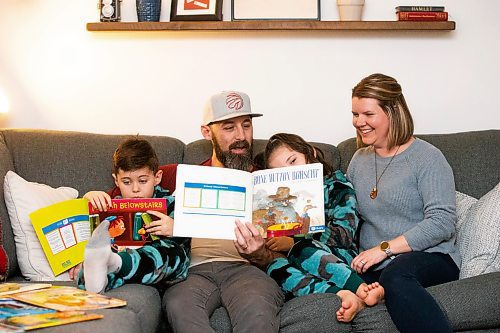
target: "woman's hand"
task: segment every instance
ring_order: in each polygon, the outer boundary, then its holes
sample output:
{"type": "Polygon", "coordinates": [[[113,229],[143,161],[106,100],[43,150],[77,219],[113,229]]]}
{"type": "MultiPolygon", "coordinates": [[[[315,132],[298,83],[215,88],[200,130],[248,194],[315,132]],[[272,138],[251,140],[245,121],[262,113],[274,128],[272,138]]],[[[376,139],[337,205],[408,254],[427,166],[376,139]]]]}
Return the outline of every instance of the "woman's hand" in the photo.
{"type": "Polygon", "coordinates": [[[86,194],[82,197],[86,199],[92,204],[93,208],[98,210],[101,212],[106,212],[108,208],[112,205],[111,197],[105,192],[101,191],[91,191],[86,193],[86,194]]]}
{"type": "Polygon", "coordinates": [[[294,239],[290,237],[283,236],[281,237],[277,237],[271,238],[267,240],[266,245],[270,250],[282,252],[289,251],[292,247],[294,244],[294,239]]]}
{"type": "Polygon", "coordinates": [[[146,232],[152,235],[167,237],[171,237],[173,234],[173,228],[174,220],[165,214],[157,211],[147,211],[147,213],[154,216],[158,218],[158,220],[153,221],[148,225],[145,226],[146,232]]]}
{"type": "Polygon", "coordinates": [[[387,254],[383,251],[377,246],[362,252],[357,256],[353,260],[351,264],[351,268],[355,270],[359,274],[364,273],[368,270],[373,266],[387,259],[387,254]]]}

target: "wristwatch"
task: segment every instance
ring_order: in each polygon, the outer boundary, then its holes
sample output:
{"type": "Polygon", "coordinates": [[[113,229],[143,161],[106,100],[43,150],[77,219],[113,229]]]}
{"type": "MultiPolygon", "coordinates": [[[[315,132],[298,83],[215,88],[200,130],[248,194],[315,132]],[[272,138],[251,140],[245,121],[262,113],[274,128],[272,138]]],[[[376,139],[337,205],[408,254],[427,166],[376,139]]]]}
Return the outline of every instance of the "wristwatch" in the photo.
{"type": "Polygon", "coordinates": [[[380,249],[386,253],[387,255],[391,260],[395,258],[395,256],[393,252],[391,251],[389,243],[386,241],[382,241],[380,244],[380,249]]]}

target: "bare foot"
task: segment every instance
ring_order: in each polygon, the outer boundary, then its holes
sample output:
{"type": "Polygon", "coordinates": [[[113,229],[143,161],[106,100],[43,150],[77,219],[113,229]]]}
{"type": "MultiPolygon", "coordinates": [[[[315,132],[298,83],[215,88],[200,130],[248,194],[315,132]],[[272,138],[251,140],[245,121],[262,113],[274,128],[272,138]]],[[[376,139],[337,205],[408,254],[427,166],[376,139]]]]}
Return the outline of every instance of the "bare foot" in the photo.
{"type": "Polygon", "coordinates": [[[340,290],[337,294],[341,299],[342,303],[341,307],[336,313],[337,320],[340,322],[349,322],[353,320],[357,313],[363,309],[365,305],[362,299],[361,299],[349,290],[340,290]]]}
{"type": "Polygon", "coordinates": [[[359,288],[358,287],[358,292],[356,293],[364,302],[367,306],[373,306],[379,303],[384,297],[385,291],[384,293],[384,288],[377,282],[369,284],[364,283],[359,287],[362,288],[362,292],[359,292],[359,288]]]}

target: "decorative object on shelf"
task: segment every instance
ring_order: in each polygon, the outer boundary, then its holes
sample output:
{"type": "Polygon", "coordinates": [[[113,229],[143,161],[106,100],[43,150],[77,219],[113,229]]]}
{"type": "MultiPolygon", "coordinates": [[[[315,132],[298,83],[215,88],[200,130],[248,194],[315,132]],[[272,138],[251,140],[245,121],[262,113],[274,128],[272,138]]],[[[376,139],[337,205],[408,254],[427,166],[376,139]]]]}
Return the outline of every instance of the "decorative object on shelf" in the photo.
{"type": "Polygon", "coordinates": [[[232,21],[245,20],[320,20],[320,0],[251,0],[232,0],[232,21]]]}
{"type": "Polygon", "coordinates": [[[365,0],[337,0],[337,4],[339,12],[340,21],[361,21],[364,3],[365,3],[365,0]]]}
{"type": "Polygon", "coordinates": [[[172,0],[171,14],[170,19],[172,21],[222,21],[222,0],[172,0]]]}
{"type": "Polygon", "coordinates": [[[100,21],[103,22],[117,22],[121,20],[121,13],[120,6],[121,0],[99,0],[98,7],[100,15],[100,21]]]}
{"type": "Polygon", "coordinates": [[[159,22],[160,20],[161,4],[161,0],[136,0],[136,5],[138,20],[140,22],[159,22]]]}

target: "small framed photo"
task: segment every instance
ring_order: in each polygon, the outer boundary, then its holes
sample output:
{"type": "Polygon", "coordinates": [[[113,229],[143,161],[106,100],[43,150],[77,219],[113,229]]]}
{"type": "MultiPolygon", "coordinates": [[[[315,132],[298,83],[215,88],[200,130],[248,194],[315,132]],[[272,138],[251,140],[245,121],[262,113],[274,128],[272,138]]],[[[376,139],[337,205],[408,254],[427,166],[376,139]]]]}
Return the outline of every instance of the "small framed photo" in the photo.
{"type": "Polygon", "coordinates": [[[232,21],[245,20],[320,20],[320,0],[232,0],[232,21]]]}
{"type": "Polygon", "coordinates": [[[171,15],[171,21],[222,21],[222,0],[172,0],[171,15]]]}

